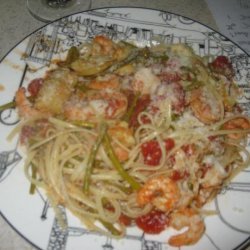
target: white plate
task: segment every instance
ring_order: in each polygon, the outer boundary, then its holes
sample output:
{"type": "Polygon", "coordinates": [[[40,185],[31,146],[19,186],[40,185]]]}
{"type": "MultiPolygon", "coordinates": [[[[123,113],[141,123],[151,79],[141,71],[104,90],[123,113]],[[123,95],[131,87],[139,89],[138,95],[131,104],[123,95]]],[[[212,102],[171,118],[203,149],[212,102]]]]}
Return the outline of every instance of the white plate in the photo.
{"type": "MultiPolygon", "coordinates": [[[[0,64],[0,105],[13,100],[15,91],[21,86],[26,86],[30,80],[44,73],[50,61],[72,45],[78,45],[84,41],[98,34],[105,34],[114,39],[125,39],[135,41],[141,45],[147,45],[149,40],[156,35],[161,37],[167,43],[186,43],[194,48],[198,55],[225,55],[231,58],[236,72],[236,79],[243,91],[240,100],[245,111],[250,115],[250,90],[249,86],[250,76],[250,59],[246,53],[226,38],[214,31],[192,20],[171,13],[139,8],[111,8],[94,10],[70,16],[43,27],[26,38],[10,51],[0,64]],[[40,69],[37,73],[29,69],[40,69]]],[[[0,113],[0,132],[1,136],[0,155],[0,210],[3,216],[13,228],[38,249],[114,249],[118,250],[129,249],[137,250],[146,249],[156,250],[161,249],[174,249],[166,244],[169,235],[174,232],[170,229],[158,236],[145,235],[136,228],[129,230],[125,238],[118,241],[86,230],[68,211],[63,210],[70,228],[62,231],[56,222],[53,211],[46,201],[46,196],[41,192],[33,196],[29,195],[29,184],[23,174],[23,157],[17,146],[17,138],[10,142],[5,139],[18,121],[16,110],[10,109],[0,113]]],[[[246,169],[208,206],[218,211],[218,215],[205,218],[206,232],[200,241],[194,246],[180,248],[184,249],[242,249],[249,244],[250,240],[250,169],[246,169]]]]}

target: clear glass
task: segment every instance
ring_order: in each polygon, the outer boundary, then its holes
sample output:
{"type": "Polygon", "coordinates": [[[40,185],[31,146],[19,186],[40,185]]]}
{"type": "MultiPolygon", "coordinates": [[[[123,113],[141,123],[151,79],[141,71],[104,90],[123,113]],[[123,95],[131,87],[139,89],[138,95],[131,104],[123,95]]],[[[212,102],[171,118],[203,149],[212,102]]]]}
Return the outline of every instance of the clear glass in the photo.
{"type": "Polygon", "coordinates": [[[27,0],[26,3],[27,3],[27,7],[30,13],[37,19],[44,22],[50,22],[57,19],[77,12],[89,10],[91,7],[91,0],[27,0]]]}

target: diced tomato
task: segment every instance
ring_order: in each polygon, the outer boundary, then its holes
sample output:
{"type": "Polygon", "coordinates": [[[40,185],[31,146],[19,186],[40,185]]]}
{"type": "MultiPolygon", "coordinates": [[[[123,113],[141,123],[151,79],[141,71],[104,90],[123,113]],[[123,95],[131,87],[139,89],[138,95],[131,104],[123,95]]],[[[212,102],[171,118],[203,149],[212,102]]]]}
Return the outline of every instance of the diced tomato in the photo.
{"type": "Polygon", "coordinates": [[[121,214],[119,218],[120,223],[121,223],[126,226],[127,226],[131,225],[132,221],[133,220],[129,217],[123,214],[121,214]]]}
{"type": "Polygon", "coordinates": [[[226,56],[220,56],[216,57],[214,61],[211,63],[211,67],[212,66],[215,68],[222,68],[230,66],[231,64],[229,60],[226,56]]]}
{"type": "Polygon", "coordinates": [[[213,141],[217,139],[219,137],[217,136],[210,136],[207,138],[211,141],[213,141]]]}
{"type": "Polygon", "coordinates": [[[160,79],[168,83],[175,82],[177,82],[181,80],[180,74],[179,74],[175,72],[165,72],[160,75],[160,79]]]}
{"type": "Polygon", "coordinates": [[[111,99],[108,101],[108,105],[105,110],[105,114],[106,114],[108,118],[112,118],[115,114],[117,111],[118,106],[119,108],[120,102],[119,100],[114,98],[115,99],[111,99]]]}
{"type": "Polygon", "coordinates": [[[177,181],[187,178],[189,175],[190,174],[186,171],[182,172],[177,170],[174,170],[171,175],[170,177],[173,181],[177,181]]]}
{"type": "Polygon", "coordinates": [[[148,116],[144,115],[145,116],[141,116],[141,120],[143,124],[150,124],[151,122],[151,121],[148,116]]]}
{"type": "Polygon", "coordinates": [[[186,156],[190,157],[191,156],[195,153],[195,145],[193,144],[186,144],[188,145],[184,145],[181,147],[184,152],[186,156]]]}
{"type": "Polygon", "coordinates": [[[146,233],[151,234],[158,234],[162,232],[168,225],[169,223],[169,219],[167,215],[163,212],[157,210],[153,210],[148,213],[148,214],[138,217],[135,221],[137,226],[141,229],[146,233]]]}
{"type": "Polygon", "coordinates": [[[231,78],[234,76],[234,72],[232,64],[228,58],[229,57],[223,56],[219,56],[215,58],[215,59],[211,64],[210,62],[210,66],[212,70],[213,71],[217,73],[225,75],[226,77],[230,79],[231,78]]]}
{"type": "Polygon", "coordinates": [[[152,105],[150,107],[150,112],[152,113],[156,113],[160,110],[159,107],[152,105]]]}
{"type": "Polygon", "coordinates": [[[161,150],[157,141],[153,140],[151,140],[151,141],[143,143],[141,147],[141,149],[144,159],[144,163],[151,166],[155,166],[159,165],[160,161],[162,155],[161,150]]]}
{"type": "Polygon", "coordinates": [[[168,138],[164,140],[165,146],[166,151],[170,151],[175,145],[175,143],[173,139],[172,138],[168,138]]]}
{"type": "MultiPolygon", "coordinates": [[[[149,95],[142,95],[137,101],[136,105],[130,118],[129,125],[131,127],[136,128],[138,125],[138,116],[141,112],[145,110],[151,101],[149,95]]],[[[130,103],[128,99],[128,106],[129,108],[131,103],[130,103]]],[[[129,99],[131,99],[130,97],[129,99]]]]}
{"type": "Polygon", "coordinates": [[[183,177],[180,171],[175,170],[171,173],[173,174],[169,177],[174,181],[177,181],[182,179],[183,177]]]}
{"type": "MultiPolygon", "coordinates": [[[[159,165],[162,155],[162,153],[159,144],[156,140],[152,140],[142,144],[141,149],[142,154],[144,158],[144,163],[151,166],[155,166],[159,165]]],[[[173,139],[169,138],[168,138],[164,140],[166,152],[170,151],[174,146],[175,144],[173,139]]]]}
{"type": "Polygon", "coordinates": [[[38,94],[38,93],[40,90],[44,80],[42,79],[44,78],[37,78],[33,80],[29,83],[27,90],[28,89],[29,92],[32,97],[36,97],[38,94]]]}

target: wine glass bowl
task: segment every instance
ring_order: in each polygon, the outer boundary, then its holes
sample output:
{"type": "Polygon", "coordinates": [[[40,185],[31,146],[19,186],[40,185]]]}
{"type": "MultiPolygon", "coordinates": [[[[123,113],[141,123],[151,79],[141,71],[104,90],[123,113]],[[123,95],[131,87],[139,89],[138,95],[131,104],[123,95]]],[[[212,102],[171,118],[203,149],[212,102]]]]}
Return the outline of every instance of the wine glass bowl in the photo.
{"type": "Polygon", "coordinates": [[[28,0],[26,1],[27,7],[28,9],[32,16],[33,16],[37,19],[44,22],[50,22],[65,16],[82,11],[90,10],[91,6],[91,0],[28,0]]]}

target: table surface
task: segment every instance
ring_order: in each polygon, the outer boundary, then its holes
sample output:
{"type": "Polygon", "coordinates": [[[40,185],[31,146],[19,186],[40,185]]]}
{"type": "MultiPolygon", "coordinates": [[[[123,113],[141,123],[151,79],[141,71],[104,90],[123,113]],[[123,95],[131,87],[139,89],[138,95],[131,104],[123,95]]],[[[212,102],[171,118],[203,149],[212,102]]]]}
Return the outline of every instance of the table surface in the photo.
{"type": "MultiPolygon", "coordinates": [[[[45,23],[37,20],[31,16],[26,8],[26,0],[10,0],[6,1],[0,0],[0,7],[0,59],[2,59],[18,42],[38,28],[42,27],[45,23]]],[[[109,7],[120,7],[124,6],[152,8],[171,12],[191,18],[204,24],[218,31],[216,23],[204,0],[92,0],[92,8],[109,7]]],[[[0,249],[5,249],[9,250],[18,249],[20,250],[35,249],[16,233],[4,220],[0,215],[0,249]]]]}
{"type": "MultiPolygon", "coordinates": [[[[28,35],[35,30],[44,25],[44,23],[35,19],[35,18],[30,15],[26,7],[26,0],[10,0],[6,1],[0,0],[0,35],[0,59],[10,50],[22,39],[28,35]]],[[[185,16],[193,19],[209,26],[212,28],[217,29],[216,24],[204,0],[92,0],[92,8],[109,7],[120,7],[124,6],[139,7],[143,7],[157,9],[171,12],[185,16]]]]}

